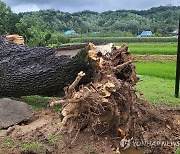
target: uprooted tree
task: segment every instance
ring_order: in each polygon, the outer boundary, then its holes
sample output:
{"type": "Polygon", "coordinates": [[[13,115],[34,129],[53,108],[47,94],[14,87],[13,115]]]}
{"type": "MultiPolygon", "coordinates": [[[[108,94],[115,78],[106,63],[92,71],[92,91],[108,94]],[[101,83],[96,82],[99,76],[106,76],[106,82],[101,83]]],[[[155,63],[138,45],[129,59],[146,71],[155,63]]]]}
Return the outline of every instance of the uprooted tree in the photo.
{"type": "MultiPolygon", "coordinates": [[[[40,94],[51,95],[60,93],[64,87],[65,93],[65,98],[62,100],[51,101],[50,106],[61,104],[63,107],[61,113],[63,117],[60,134],[61,132],[66,131],[70,133],[77,132],[75,136],[78,136],[78,133],[86,129],[98,135],[105,135],[116,144],[117,152],[119,152],[120,142],[127,139],[131,139],[141,141],[167,141],[178,142],[180,131],[178,125],[170,115],[163,110],[151,107],[146,102],[139,99],[136,94],[136,90],[134,87],[138,80],[133,62],[133,58],[128,50],[127,46],[116,47],[111,44],[104,46],[96,46],[90,43],[88,48],[83,45],[77,46],[70,46],[54,48],[39,47],[33,48],[27,46],[15,44],[1,36],[0,39],[0,94],[6,96],[18,96],[36,94],[40,94]]],[[[157,146],[144,148],[145,152],[154,153],[169,153],[173,151],[176,146],[167,146],[155,145],[157,146]]]]}
{"type": "MultiPolygon", "coordinates": [[[[95,133],[96,135],[100,135],[104,134],[110,137],[116,143],[117,153],[121,151],[120,141],[133,139],[139,141],[170,141],[179,142],[178,138],[180,131],[176,124],[173,123],[172,119],[169,119],[167,115],[161,113],[162,111],[149,106],[146,102],[139,99],[136,94],[134,86],[138,80],[135,70],[132,57],[126,46],[114,47],[112,51],[108,52],[102,48],[95,46],[90,43],[89,46],[88,56],[93,70],[93,81],[87,84],[77,88],[79,81],[87,75],[83,72],[79,72],[74,82],[69,86],[64,88],[65,92],[65,98],[62,100],[55,100],[50,103],[50,106],[54,106],[59,104],[63,105],[62,114],[63,118],[60,132],[66,132],[71,133],[75,131],[77,137],[77,134],[85,129],[95,133]]],[[[166,147],[161,145],[143,149],[148,153],[168,153],[173,151],[174,146],[166,147]]]]}

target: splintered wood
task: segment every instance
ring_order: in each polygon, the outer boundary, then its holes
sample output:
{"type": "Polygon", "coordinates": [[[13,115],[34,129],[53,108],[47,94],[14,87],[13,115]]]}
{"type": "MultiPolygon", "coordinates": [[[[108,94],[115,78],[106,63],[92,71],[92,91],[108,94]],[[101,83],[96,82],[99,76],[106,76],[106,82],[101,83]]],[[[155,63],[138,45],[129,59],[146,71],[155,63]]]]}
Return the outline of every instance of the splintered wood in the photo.
{"type": "Polygon", "coordinates": [[[121,112],[119,106],[124,104],[121,110],[125,109],[130,111],[130,107],[128,104],[133,101],[133,100],[136,95],[132,96],[130,94],[131,90],[132,86],[138,81],[138,79],[134,70],[133,58],[131,56],[128,51],[128,48],[123,45],[117,49],[113,44],[109,44],[102,46],[96,46],[89,42],[88,52],[88,56],[90,59],[93,67],[94,75],[93,82],[92,82],[85,86],[81,86],[77,92],[76,88],[79,82],[86,73],[80,72],[74,82],[70,86],[65,88],[65,100],[52,101],[49,106],[54,106],[59,104],[63,104],[63,108],[61,113],[64,117],[62,121],[62,129],[66,128],[69,133],[74,129],[81,129],[87,127],[91,130],[97,133],[101,134],[111,130],[112,128],[117,131],[120,130],[118,121],[120,120],[121,112]],[[125,104],[128,99],[129,102],[125,104]]]}
{"type": "Polygon", "coordinates": [[[24,45],[24,41],[23,37],[17,34],[12,34],[14,35],[7,35],[6,37],[8,40],[13,42],[17,44],[21,44],[24,45]]]}

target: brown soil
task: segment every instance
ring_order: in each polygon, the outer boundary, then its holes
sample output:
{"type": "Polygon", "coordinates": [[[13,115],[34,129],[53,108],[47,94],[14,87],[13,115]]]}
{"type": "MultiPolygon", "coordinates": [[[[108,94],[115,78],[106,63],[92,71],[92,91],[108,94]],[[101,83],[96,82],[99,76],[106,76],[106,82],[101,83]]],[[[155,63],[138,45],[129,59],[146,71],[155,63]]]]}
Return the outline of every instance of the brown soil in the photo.
{"type": "Polygon", "coordinates": [[[175,62],[176,60],[176,55],[140,55],[134,54],[136,55],[132,55],[134,56],[136,61],[140,61],[155,62],[175,62]]]}
{"type": "MultiPolygon", "coordinates": [[[[0,142],[2,146],[4,141],[7,138],[13,141],[17,147],[9,148],[5,146],[1,148],[0,153],[16,154],[21,153],[41,153],[66,154],[90,154],[88,153],[95,154],[116,154],[117,141],[110,134],[102,135],[97,135],[93,133],[88,131],[88,129],[85,129],[77,134],[78,133],[71,133],[71,135],[67,134],[59,134],[53,139],[56,141],[53,146],[50,140],[49,140],[51,135],[54,135],[58,133],[60,126],[60,122],[59,113],[55,113],[50,110],[43,110],[45,111],[38,112],[28,121],[19,125],[17,125],[6,130],[1,131],[1,135],[0,142]],[[30,149],[30,151],[24,152],[21,145],[27,142],[33,142],[35,141],[44,144],[45,149],[30,149]]],[[[154,123],[152,119],[152,121],[148,121],[149,125],[151,125],[152,135],[153,133],[152,140],[155,141],[162,141],[162,137],[171,135],[173,131],[174,136],[177,136],[177,142],[179,139],[180,130],[175,131],[174,132],[168,125],[166,129],[159,127],[159,124],[154,123]],[[158,134],[158,136],[155,135],[158,134]]],[[[180,110],[163,109],[158,111],[171,120],[173,124],[179,124],[180,116],[180,110]]],[[[132,147],[124,151],[121,151],[121,153],[128,154],[141,154],[143,150],[147,150],[147,147],[135,148],[132,147]]],[[[171,153],[167,147],[148,147],[155,150],[155,148],[162,148],[163,153],[166,154],[171,153]]],[[[160,114],[159,112],[155,114],[160,114]]],[[[145,136],[147,134],[142,134],[145,136]]],[[[174,146],[174,150],[176,149],[174,146]]],[[[139,130],[136,131],[139,132],[139,130]]]]}

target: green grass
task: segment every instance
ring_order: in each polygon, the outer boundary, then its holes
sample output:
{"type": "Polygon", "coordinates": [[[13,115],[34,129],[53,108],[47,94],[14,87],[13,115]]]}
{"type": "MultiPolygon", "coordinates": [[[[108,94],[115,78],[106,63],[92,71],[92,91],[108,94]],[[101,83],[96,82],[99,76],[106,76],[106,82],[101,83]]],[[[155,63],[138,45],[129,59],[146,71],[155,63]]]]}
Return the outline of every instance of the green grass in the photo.
{"type": "Polygon", "coordinates": [[[176,66],[175,62],[150,62],[152,63],[146,62],[137,62],[135,63],[136,67],[136,70],[139,75],[144,75],[158,77],[165,79],[173,79],[171,80],[175,79],[176,66]]]}
{"type": "MultiPolygon", "coordinates": [[[[32,106],[34,110],[35,109],[37,111],[47,108],[48,105],[52,98],[50,97],[46,97],[37,95],[33,95],[31,96],[24,96],[20,98],[20,101],[23,101],[27,103],[27,104],[32,106]]],[[[52,108],[54,112],[59,112],[59,111],[61,108],[61,106],[56,106],[52,108]]],[[[61,99],[59,98],[57,97],[57,99],[61,99]]]]}
{"type": "Polygon", "coordinates": [[[62,140],[60,135],[55,135],[51,134],[48,139],[49,144],[54,147],[58,144],[56,143],[58,143],[62,140]]]}
{"type": "Polygon", "coordinates": [[[180,148],[178,148],[175,153],[176,154],[180,154],[180,148]]]}
{"type": "Polygon", "coordinates": [[[15,148],[16,146],[15,142],[13,142],[13,141],[9,139],[5,139],[1,145],[1,147],[10,148],[15,148]]]}
{"type": "Polygon", "coordinates": [[[33,141],[35,142],[30,142],[22,143],[21,147],[23,152],[28,153],[29,151],[29,153],[33,151],[37,152],[38,153],[45,153],[46,152],[46,148],[45,145],[44,145],[41,143],[37,142],[33,141]]]}
{"type": "Polygon", "coordinates": [[[173,105],[180,105],[180,99],[174,97],[174,89],[175,81],[173,80],[165,79],[149,76],[140,76],[140,80],[142,80],[137,84],[137,88],[142,94],[143,92],[143,96],[142,97],[147,100],[153,104],[158,105],[162,104],[173,105]]]}
{"type": "MultiPolygon", "coordinates": [[[[132,54],[143,54],[141,55],[148,54],[153,54],[170,55],[176,55],[177,53],[177,43],[125,43],[125,45],[129,47],[129,51],[130,50],[132,54]]],[[[122,43],[116,43],[117,47],[118,46],[122,45],[122,43]]]]}
{"type": "Polygon", "coordinates": [[[34,96],[25,96],[21,97],[21,100],[32,106],[35,110],[41,110],[47,107],[48,103],[49,102],[51,98],[49,97],[45,97],[37,95],[32,95],[34,96]]]}

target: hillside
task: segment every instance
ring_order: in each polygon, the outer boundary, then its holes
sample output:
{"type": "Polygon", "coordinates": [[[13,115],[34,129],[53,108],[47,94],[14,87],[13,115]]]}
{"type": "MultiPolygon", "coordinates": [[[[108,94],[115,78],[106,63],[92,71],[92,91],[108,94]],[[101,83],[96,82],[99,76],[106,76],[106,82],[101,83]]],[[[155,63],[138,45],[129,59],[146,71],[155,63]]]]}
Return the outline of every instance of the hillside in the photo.
{"type": "Polygon", "coordinates": [[[148,10],[139,11],[133,10],[123,10],[111,11],[100,13],[88,11],[84,11],[70,14],[71,13],[67,13],[53,10],[40,10],[42,11],[23,13],[19,14],[20,17],[27,16],[33,16],[40,17],[48,24],[48,28],[52,30],[59,31],[59,32],[64,31],[68,29],[73,29],[79,33],[85,33],[97,31],[113,31],[117,30],[124,31],[128,31],[135,35],[139,34],[143,30],[150,30],[154,33],[158,33],[163,35],[167,35],[171,32],[177,27],[178,19],[178,14],[180,14],[180,7],[172,6],[159,6],[161,7],[152,8],[148,10]]]}
{"type": "Polygon", "coordinates": [[[24,37],[27,44],[31,46],[43,46],[51,44],[57,44],[57,42],[65,43],[69,42],[69,37],[62,35],[66,30],[71,29],[75,30],[79,34],[90,35],[94,32],[98,32],[97,36],[119,36],[123,37],[130,36],[136,36],[140,34],[143,30],[151,30],[155,36],[171,36],[171,32],[177,28],[178,24],[178,17],[180,13],[180,6],[164,6],[156,7],[146,10],[136,11],[138,10],[125,10],[109,11],[100,13],[96,12],[88,11],[88,10],[80,12],[73,13],[63,12],[56,10],[51,9],[49,10],[42,10],[34,12],[28,12],[16,14],[12,12],[10,7],[6,6],[4,2],[0,1],[0,35],[5,34],[9,34],[16,33],[20,34],[24,37]]]}

